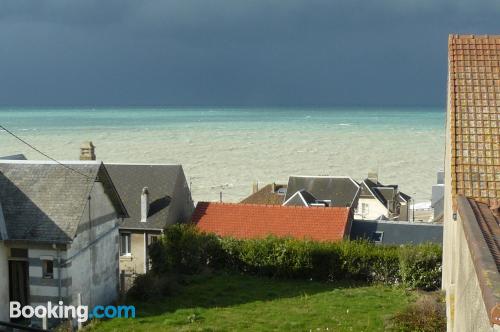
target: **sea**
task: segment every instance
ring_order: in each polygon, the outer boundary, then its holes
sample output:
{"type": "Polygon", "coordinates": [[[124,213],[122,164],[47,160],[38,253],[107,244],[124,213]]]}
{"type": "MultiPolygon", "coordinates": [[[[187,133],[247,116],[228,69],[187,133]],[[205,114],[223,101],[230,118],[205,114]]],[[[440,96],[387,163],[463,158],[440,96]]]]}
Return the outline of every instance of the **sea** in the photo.
{"type": "MultiPolygon", "coordinates": [[[[415,198],[416,202],[426,202],[430,200],[432,185],[436,183],[436,172],[444,167],[445,110],[440,108],[211,108],[112,108],[98,109],[90,108],[24,109],[6,108],[0,109],[0,124],[48,155],[58,160],[78,160],[80,144],[85,141],[92,141],[96,147],[97,158],[106,162],[119,162],[181,164],[191,187],[194,201],[216,201],[237,202],[250,194],[255,181],[261,186],[271,182],[286,183],[289,175],[320,175],[349,176],[361,181],[370,172],[377,172],[381,184],[398,184],[400,190],[415,198]]],[[[23,153],[30,159],[44,160],[43,156],[0,129],[0,155],[23,153]]]]}

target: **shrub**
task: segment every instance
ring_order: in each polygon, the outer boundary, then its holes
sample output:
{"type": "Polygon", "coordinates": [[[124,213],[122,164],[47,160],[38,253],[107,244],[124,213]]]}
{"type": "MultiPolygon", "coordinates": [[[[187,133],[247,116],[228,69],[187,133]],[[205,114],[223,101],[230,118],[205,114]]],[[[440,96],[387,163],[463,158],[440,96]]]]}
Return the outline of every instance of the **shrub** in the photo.
{"type": "Polygon", "coordinates": [[[446,310],[444,301],[440,293],[435,293],[433,294],[424,294],[419,297],[415,303],[409,305],[391,318],[390,318],[386,327],[387,331],[402,332],[433,332],[446,331],[446,310]]]}
{"type": "Polygon", "coordinates": [[[177,283],[175,276],[171,275],[160,275],[149,273],[142,275],[138,275],[135,279],[132,286],[127,293],[127,298],[132,300],[143,301],[148,301],[158,299],[160,299],[165,296],[171,295],[176,288],[177,283]]]}
{"type": "Polygon", "coordinates": [[[218,270],[230,270],[238,272],[278,278],[294,278],[330,281],[337,280],[355,280],[365,282],[379,282],[387,284],[402,284],[409,288],[436,289],[440,286],[441,268],[441,247],[436,245],[381,246],[365,241],[318,242],[284,238],[269,237],[264,239],[241,240],[230,238],[220,238],[210,234],[201,233],[191,225],[175,225],[167,227],[162,238],[150,247],[150,256],[152,260],[152,269],[155,274],[169,273],[196,274],[207,268],[218,270]]]}
{"type": "Polygon", "coordinates": [[[430,244],[421,244],[423,245],[411,246],[403,246],[399,251],[400,271],[402,282],[410,288],[417,288],[427,290],[431,290],[438,289],[441,283],[441,267],[442,257],[441,248],[430,244]]]}

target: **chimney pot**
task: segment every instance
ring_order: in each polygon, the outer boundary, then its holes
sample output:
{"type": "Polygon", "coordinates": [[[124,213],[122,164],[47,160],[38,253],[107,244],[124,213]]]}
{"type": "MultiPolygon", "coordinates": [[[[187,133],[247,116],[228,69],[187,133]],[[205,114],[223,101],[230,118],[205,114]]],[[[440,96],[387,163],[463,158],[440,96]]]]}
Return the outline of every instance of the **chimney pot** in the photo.
{"type": "Polygon", "coordinates": [[[146,222],[147,220],[148,215],[149,211],[149,192],[147,187],[145,187],[142,189],[141,198],[141,222],[146,222]]]}
{"type": "Polygon", "coordinates": [[[368,175],[368,179],[373,182],[376,183],[378,183],[378,173],[374,172],[369,172],[368,175]]]}
{"type": "Polygon", "coordinates": [[[80,148],[80,160],[96,160],[95,150],[95,146],[93,145],[92,141],[86,141],[88,142],[83,142],[80,148]]]}
{"type": "Polygon", "coordinates": [[[253,182],[252,187],[252,193],[256,193],[259,189],[258,188],[258,182],[253,182]]]}

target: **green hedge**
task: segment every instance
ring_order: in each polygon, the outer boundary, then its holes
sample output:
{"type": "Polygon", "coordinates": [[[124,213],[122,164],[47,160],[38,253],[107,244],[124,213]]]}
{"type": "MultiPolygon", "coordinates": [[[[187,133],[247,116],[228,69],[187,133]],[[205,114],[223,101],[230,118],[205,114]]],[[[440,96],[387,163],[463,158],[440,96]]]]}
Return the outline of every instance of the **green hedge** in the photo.
{"type": "Polygon", "coordinates": [[[228,270],[257,275],[281,278],[294,278],[324,280],[353,280],[391,284],[402,284],[410,288],[417,288],[429,290],[439,288],[441,275],[441,246],[432,244],[396,246],[382,246],[363,241],[319,242],[270,237],[264,239],[240,240],[229,238],[220,238],[214,235],[202,233],[192,226],[186,225],[174,225],[167,228],[160,240],[151,245],[150,250],[153,272],[159,274],[175,273],[188,274],[198,273],[207,268],[218,270],[228,270]]]}

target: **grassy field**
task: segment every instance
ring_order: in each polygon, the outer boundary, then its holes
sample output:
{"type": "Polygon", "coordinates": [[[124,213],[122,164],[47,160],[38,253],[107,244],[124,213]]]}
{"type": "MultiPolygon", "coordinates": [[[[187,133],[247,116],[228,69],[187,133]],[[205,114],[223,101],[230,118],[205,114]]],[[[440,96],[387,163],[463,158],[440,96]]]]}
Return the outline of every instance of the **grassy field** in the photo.
{"type": "Polygon", "coordinates": [[[413,295],[400,289],[382,286],[370,286],[327,283],[308,281],[282,281],[246,276],[222,274],[191,279],[187,285],[182,287],[177,294],[155,303],[136,303],[137,319],[117,319],[92,323],[87,331],[267,331],[384,331],[384,319],[411,302],[413,295]]]}

